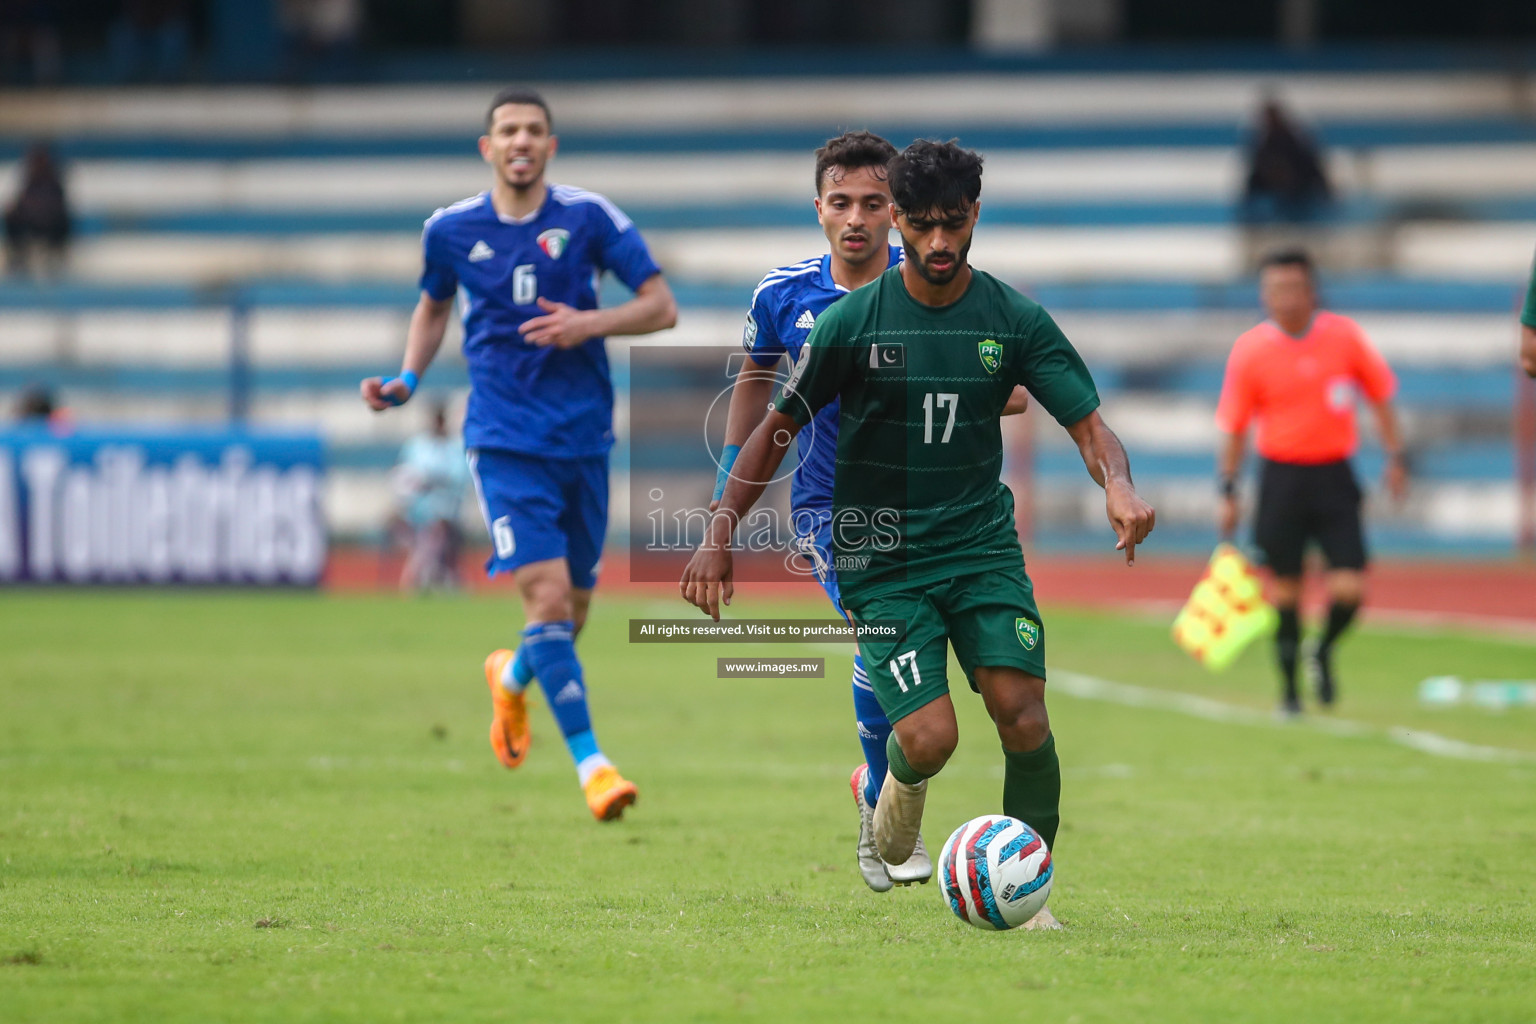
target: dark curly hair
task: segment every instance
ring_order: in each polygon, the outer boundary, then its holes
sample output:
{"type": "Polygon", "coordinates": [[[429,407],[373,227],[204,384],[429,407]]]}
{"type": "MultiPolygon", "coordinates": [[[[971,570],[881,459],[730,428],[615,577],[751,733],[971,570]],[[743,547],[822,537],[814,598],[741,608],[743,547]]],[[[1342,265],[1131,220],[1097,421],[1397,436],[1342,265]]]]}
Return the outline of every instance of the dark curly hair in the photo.
{"type": "Polygon", "coordinates": [[[868,167],[877,169],[877,176],[884,181],[887,165],[898,155],[895,147],[883,137],[865,130],[848,131],[827,141],[815,154],[815,186],[817,194],[821,194],[824,181],[829,171],[834,167],[849,170],[868,167]]]}
{"type": "Polygon", "coordinates": [[[983,158],[976,152],[962,148],[956,138],[948,142],[920,139],[910,145],[890,163],[889,180],[895,206],[909,214],[936,211],[954,212],[968,209],[980,196],[983,158]]]}

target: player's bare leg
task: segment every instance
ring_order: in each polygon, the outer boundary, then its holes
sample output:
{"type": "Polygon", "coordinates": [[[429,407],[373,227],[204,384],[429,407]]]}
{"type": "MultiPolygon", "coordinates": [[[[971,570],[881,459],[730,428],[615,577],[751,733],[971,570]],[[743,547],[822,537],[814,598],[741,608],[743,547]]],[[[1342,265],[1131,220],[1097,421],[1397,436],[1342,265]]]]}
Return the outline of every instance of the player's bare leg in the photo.
{"type": "Polygon", "coordinates": [[[912,857],[919,841],[928,778],[940,771],[953,753],[958,741],[958,731],[952,700],[945,694],[892,723],[893,733],[888,748],[891,764],[873,818],[875,841],[881,857],[888,864],[902,865],[912,857]]]}
{"type": "MultiPolygon", "coordinates": [[[[1025,822],[1045,840],[1046,846],[1054,852],[1059,820],[1060,773],[1045,700],[1045,681],[1016,667],[977,667],[974,676],[988,712],[995,723],[1005,754],[1004,813],[1025,822]]],[[[1047,906],[1022,926],[1030,930],[1056,930],[1062,927],[1047,906]]]]}
{"type": "Polygon", "coordinates": [[[586,624],[592,600],[593,592],[591,588],[572,588],[570,592],[571,608],[571,617],[575,627],[575,632],[578,636],[586,624]]]}
{"type": "Polygon", "coordinates": [[[564,558],[552,558],[526,564],[516,569],[513,574],[522,602],[525,621],[529,623],[569,620],[574,618],[573,594],[569,566],[564,558]]]}

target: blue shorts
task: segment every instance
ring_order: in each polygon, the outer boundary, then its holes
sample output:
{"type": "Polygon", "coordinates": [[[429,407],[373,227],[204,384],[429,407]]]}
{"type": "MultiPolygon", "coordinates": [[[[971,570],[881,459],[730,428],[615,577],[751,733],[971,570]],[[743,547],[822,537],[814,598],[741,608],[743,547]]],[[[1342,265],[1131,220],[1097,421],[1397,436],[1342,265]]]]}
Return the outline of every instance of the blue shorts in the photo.
{"type": "Polygon", "coordinates": [[[487,562],[487,575],[513,571],[524,565],[555,558],[567,559],[574,588],[587,590],[595,586],[607,527],[608,497],[608,456],[604,455],[565,459],[542,458],[504,450],[468,449],[467,456],[482,511],[493,545],[493,555],[487,562]]]}
{"type": "Polygon", "coordinates": [[[832,548],[830,511],[795,510],[792,516],[800,554],[813,565],[818,580],[836,610],[846,621],[848,617],[842,604],[832,548]]]}

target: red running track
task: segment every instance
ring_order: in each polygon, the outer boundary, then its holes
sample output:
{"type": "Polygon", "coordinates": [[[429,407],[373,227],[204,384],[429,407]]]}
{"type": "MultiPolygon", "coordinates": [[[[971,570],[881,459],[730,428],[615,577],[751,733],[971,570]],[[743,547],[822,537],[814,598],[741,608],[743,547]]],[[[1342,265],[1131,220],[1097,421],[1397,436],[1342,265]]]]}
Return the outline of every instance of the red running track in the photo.
{"type": "MultiPolygon", "coordinates": [[[[1367,607],[1372,615],[1536,632],[1536,565],[1511,561],[1381,561],[1369,573],[1367,607]]],[[[1204,560],[1142,556],[1133,568],[1114,558],[1041,556],[1028,561],[1029,571],[1041,606],[1137,607],[1181,605],[1204,570],[1204,560]]],[[[386,590],[395,587],[401,567],[398,558],[381,559],[375,548],[338,548],[332,553],[324,581],[327,588],[341,590],[386,590]]],[[[674,583],[631,583],[628,564],[610,557],[604,564],[602,589],[667,597],[678,594],[674,583]]],[[[814,582],[739,583],[741,595],[814,596],[821,592],[814,582]]],[[[510,592],[510,581],[485,579],[483,551],[465,556],[462,577],[471,590],[501,589],[510,592]]],[[[1314,578],[1308,591],[1308,605],[1315,608],[1322,603],[1320,579],[1314,578]]],[[[689,610],[679,601],[679,618],[689,610]]]]}

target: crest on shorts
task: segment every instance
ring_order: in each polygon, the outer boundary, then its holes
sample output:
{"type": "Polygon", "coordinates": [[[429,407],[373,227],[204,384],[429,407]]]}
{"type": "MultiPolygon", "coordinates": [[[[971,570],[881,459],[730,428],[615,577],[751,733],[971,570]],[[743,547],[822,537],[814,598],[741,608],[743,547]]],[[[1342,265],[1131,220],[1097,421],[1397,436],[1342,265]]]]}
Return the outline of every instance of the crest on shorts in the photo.
{"type": "Polygon", "coordinates": [[[570,235],[568,230],[561,228],[551,228],[539,234],[536,240],[540,247],[550,259],[557,260],[562,256],[567,247],[570,235]]]}
{"type": "Polygon", "coordinates": [[[1027,650],[1033,650],[1036,646],[1039,639],[1039,625],[1025,617],[1018,617],[1015,622],[1016,634],[1022,646],[1027,650]]]}
{"type": "Polygon", "coordinates": [[[1000,368],[1003,354],[1003,346],[991,338],[978,342],[979,356],[982,364],[989,374],[994,374],[1000,368]]]}

